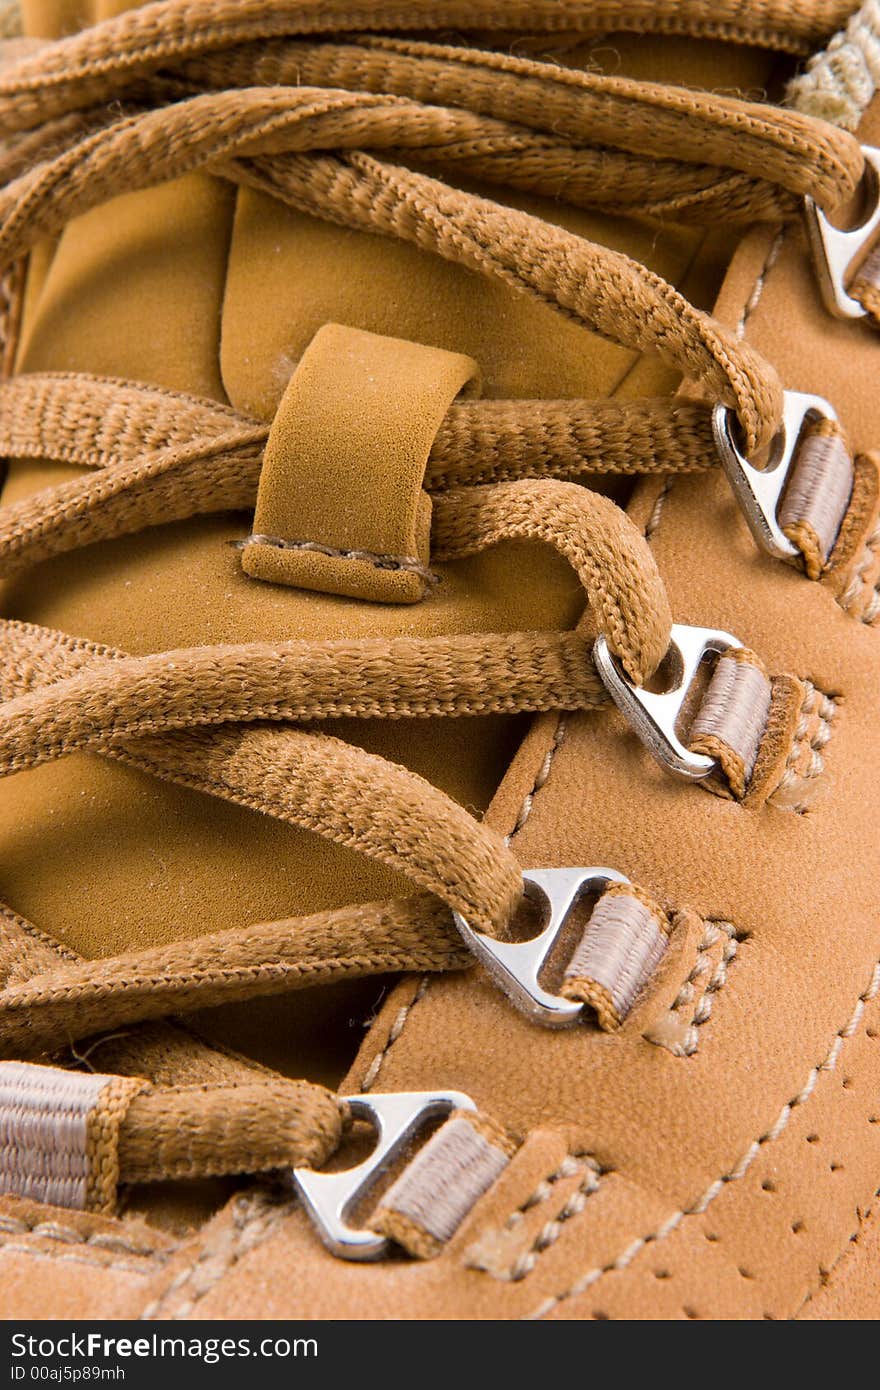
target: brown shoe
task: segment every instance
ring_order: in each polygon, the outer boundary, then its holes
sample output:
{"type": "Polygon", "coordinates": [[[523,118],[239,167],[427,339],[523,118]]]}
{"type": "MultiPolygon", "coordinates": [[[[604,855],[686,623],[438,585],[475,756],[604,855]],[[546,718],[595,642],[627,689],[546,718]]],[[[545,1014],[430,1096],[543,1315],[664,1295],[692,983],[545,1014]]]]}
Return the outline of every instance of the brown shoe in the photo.
{"type": "Polygon", "coordinates": [[[872,1318],[880,1316],[880,920],[878,916],[880,443],[880,10],[848,0],[408,0],[198,0],[83,0],[73,34],[69,0],[0,2],[1,453],[10,460],[0,520],[0,772],[12,775],[1,804],[0,1313],[7,1318],[872,1318]]]}

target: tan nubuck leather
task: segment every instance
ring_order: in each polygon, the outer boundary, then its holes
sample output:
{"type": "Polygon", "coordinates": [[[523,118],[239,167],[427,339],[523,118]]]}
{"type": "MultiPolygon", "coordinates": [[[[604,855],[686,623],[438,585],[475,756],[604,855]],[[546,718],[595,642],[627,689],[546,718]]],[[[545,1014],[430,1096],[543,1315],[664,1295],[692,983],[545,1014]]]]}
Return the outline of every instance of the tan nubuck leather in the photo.
{"type": "Polygon", "coordinates": [[[880,368],[870,250],[856,272],[861,319],[833,317],[821,296],[801,214],[808,193],[843,225],[880,123],[867,63],[872,7],[840,2],[469,0],[467,5],[361,3],[29,0],[0,6],[0,238],[5,378],[0,385],[0,448],[10,458],[0,520],[4,658],[0,684],[0,896],[3,902],[0,1109],[11,1154],[0,1181],[0,1315],[9,1318],[871,1318],[880,1315],[880,884],[878,691],[880,368]],[[556,997],[579,1013],[574,1027],[549,1029],[514,1006],[454,927],[451,907],[489,939],[504,932],[525,870],[597,865],[627,878],[604,889],[556,997]],[[285,1175],[368,1154],[371,1140],[337,1099],[440,1090],[472,1098],[380,1182],[361,1223],[388,1243],[369,1264],[334,1256],[285,1175]],[[728,633],[688,751],[711,762],[711,777],[687,783],[654,760],[609,698],[590,654],[600,632],[630,689],[662,671],[672,621],[728,633]],[[736,446],[766,460],[785,388],[827,400],[838,417],[808,431],[797,507],[787,493],[790,564],[758,551],[718,460],[711,410],[718,398],[737,413],[736,446]],[[41,1105],[51,1121],[45,1172],[30,1157],[28,1128],[41,1105]],[[859,100],[845,79],[863,54],[859,100]]]}

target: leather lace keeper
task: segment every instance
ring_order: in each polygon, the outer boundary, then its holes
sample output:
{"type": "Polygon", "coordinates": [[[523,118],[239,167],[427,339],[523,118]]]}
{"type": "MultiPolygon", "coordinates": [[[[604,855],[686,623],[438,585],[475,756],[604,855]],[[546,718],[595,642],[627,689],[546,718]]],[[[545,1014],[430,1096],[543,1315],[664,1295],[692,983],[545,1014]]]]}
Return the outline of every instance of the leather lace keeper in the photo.
{"type": "Polygon", "coordinates": [[[252,578],[366,600],[409,604],[422,598],[429,584],[431,501],[423,486],[427,462],[437,430],[454,398],[479,376],[476,363],[466,356],[329,323],[317,332],[288,384],[269,434],[260,478],[253,533],[243,547],[242,566],[252,578]]]}

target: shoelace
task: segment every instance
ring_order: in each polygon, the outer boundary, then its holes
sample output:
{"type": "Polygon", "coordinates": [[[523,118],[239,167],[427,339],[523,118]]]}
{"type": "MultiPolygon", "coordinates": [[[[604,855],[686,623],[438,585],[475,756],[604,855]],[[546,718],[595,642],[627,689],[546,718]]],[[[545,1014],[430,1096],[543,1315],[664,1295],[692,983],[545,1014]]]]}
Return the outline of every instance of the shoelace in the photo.
{"type": "MultiPolygon", "coordinates": [[[[311,6],[232,0],[205,11],[183,0],[166,0],[52,45],[22,45],[0,71],[0,272],[12,273],[36,241],[112,195],[206,168],[320,218],[404,240],[501,281],[632,350],[658,353],[701,394],[635,402],[458,401],[439,429],[425,483],[433,495],[432,560],[453,560],[511,538],[549,543],[567,558],[584,587],[593,621],[630,685],[643,688],[669,651],[673,619],[646,539],[610,499],[577,485],[594,473],[702,471],[716,464],[717,409],[732,411],[745,458],[766,456],[782,428],[786,400],[771,365],[645,267],[566,231],[452,186],[436,176],[474,178],[604,209],[683,219],[789,220],[808,193],[831,215],[851,199],[865,168],[855,137],[798,112],[399,36],[436,25],[434,3],[311,6]]],[[[597,707],[609,700],[585,631],[215,646],[137,658],[25,623],[0,626],[0,776],[87,749],[312,830],[400,870],[418,895],[226,932],[95,962],[73,957],[9,910],[5,916],[0,1042],[5,1056],[32,1057],[119,1025],[141,1024],[139,1048],[116,1047],[116,1067],[139,1074],[151,1046],[168,1058],[193,1045],[170,1025],[147,1023],[192,1008],[371,973],[462,969],[473,960],[451,913],[488,938],[503,937],[523,894],[523,873],[503,839],[415,774],[336,739],[295,725],[343,716],[396,718],[597,707]]],[[[6,576],[71,549],[204,513],[253,509],[268,427],[219,404],[130,382],[42,373],[0,382],[0,454],[76,463],[90,472],[0,512],[0,574],[6,576]]],[[[120,1075],[112,1181],[274,1169],[292,1162],[319,1165],[339,1142],[346,1111],[328,1091],[213,1058],[217,1083],[182,1091],[169,1064],[151,1088],[120,1075]]],[[[804,53],[850,12],[851,5],[737,4],[626,2],[565,6],[565,29],[585,34],[611,29],[716,35],[804,53]]],[[[561,23],[556,3],[475,3],[443,6],[443,29],[554,31],[561,23]]],[[[841,518],[818,540],[807,487],[784,529],[813,579],[823,574],[841,518]]],[[[751,769],[707,721],[700,746],[720,763],[727,794],[744,795],[751,769]]],[[[604,884],[603,911],[618,930],[622,894],[668,931],[668,913],[640,890],[604,884]]],[[[756,681],[770,710],[770,683],[749,653],[726,651],[725,689],[756,681]]],[[[606,992],[576,976],[568,995],[590,1005],[605,1028],[621,1021],[606,992]]],[[[836,424],[812,419],[804,434],[826,467],[836,424]]]]}

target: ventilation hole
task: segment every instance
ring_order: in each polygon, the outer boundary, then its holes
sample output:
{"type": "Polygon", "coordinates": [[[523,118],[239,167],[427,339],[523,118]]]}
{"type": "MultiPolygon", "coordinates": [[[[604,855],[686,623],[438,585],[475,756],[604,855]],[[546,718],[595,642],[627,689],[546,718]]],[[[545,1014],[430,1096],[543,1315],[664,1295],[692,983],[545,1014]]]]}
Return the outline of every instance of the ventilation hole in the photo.
{"type": "Polygon", "coordinates": [[[697,1311],[690,1307],[683,1307],[683,1313],[688,1320],[699,1320],[700,1316],[697,1311]]]}
{"type": "Polygon", "coordinates": [[[738,1271],[741,1277],[747,1280],[754,1280],[755,1275],[745,1267],[738,1267],[738,1271]]]}
{"type": "Polygon", "coordinates": [[[844,1089],[849,1090],[853,1088],[853,1082],[852,1078],[848,1076],[843,1078],[842,1085],[844,1089]]]}
{"type": "Polygon", "coordinates": [[[593,1320],[610,1320],[609,1315],[606,1311],[596,1310],[591,1315],[593,1320]]]}
{"type": "Polygon", "coordinates": [[[801,1234],[805,1229],[805,1223],[801,1220],[797,1220],[792,1224],[791,1228],[792,1234],[801,1234]]]}
{"type": "Polygon", "coordinates": [[[829,1166],[832,1173],[843,1170],[843,1164],[835,1161],[830,1164],[829,1166]]]}
{"type": "Polygon", "coordinates": [[[762,1191],[773,1194],[775,1194],[777,1190],[775,1182],[770,1179],[765,1179],[761,1185],[762,1191]]]}
{"type": "Polygon", "coordinates": [[[806,1142],[812,1144],[819,1143],[819,1134],[812,1133],[806,1136],[806,1142]]]}
{"type": "Polygon", "coordinates": [[[671,1278],[670,1272],[666,1269],[654,1270],[654,1277],[659,1280],[665,1280],[671,1278]]]}

